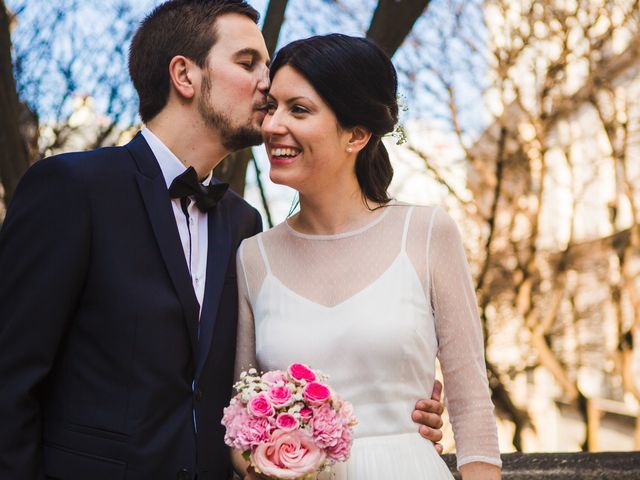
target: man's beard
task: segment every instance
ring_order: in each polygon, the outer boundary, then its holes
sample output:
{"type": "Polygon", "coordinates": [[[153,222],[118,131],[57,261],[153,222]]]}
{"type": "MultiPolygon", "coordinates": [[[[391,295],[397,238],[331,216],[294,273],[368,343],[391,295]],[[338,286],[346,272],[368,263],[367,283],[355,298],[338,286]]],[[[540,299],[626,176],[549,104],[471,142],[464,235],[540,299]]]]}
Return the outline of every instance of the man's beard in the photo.
{"type": "Polygon", "coordinates": [[[237,126],[233,126],[229,117],[215,110],[209,101],[211,88],[211,81],[207,74],[203,79],[201,90],[201,97],[198,102],[198,110],[207,126],[216,129],[220,134],[223,146],[230,151],[237,151],[244,148],[261,144],[263,140],[260,130],[251,125],[250,120],[247,125],[237,126]]]}

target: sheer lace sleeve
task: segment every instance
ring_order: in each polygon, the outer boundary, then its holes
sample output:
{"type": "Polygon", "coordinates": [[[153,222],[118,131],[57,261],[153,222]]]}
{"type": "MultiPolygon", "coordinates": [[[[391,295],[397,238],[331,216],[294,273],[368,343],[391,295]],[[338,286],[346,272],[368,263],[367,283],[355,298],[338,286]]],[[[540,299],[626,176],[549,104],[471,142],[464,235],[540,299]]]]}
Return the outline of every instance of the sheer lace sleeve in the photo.
{"type": "Polygon", "coordinates": [[[264,278],[265,272],[257,245],[256,236],[243,241],[238,250],[236,261],[237,265],[238,297],[239,304],[236,357],[235,364],[235,378],[237,379],[242,371],[253,367],[258,368],[256,357],[255,327],[252,306],[253,297],[257,294],[264,278]]]}
{"type": "Polygon", "coordinates": [[[493,405],[490,398],[484,355],[484,341],[477,306],[477,301],[459,231],[453,219],[441,209],[436,209],[430,222],[427,241],[428,279],[438,338],[438,354],[444,377],[446,404],[449,411],[456,443],[458,468],[467,463],[478,461],[501,466],[493,405]]]}

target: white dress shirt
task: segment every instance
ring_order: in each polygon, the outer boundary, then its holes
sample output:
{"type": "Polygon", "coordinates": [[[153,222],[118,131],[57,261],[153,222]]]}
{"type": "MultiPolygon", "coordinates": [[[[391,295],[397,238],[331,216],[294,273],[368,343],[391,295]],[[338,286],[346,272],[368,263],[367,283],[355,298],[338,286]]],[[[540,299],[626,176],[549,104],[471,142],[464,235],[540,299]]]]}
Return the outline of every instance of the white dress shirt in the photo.
{"type": "MultiPolygon", "coordinates": [[[[191,275],[192,283],[201,311],[202,307],[206,277],[206,270],[208,247],[208,218],[207,214],[199,210],[194,201],[190,202],[187,210],[189,217],[189,225],[180,203],[180,199],[171,199],[172,206],[179,234],[183,249],[184,257],[191,275]]],[[[158,137],[145,127],[141,132],[158,162],[168,189],[173,180],[187,169],[184,165],[162,142],[158,137]]],[[[208,186],[212,177],[211,172],[202,183],[208,186]]]]}

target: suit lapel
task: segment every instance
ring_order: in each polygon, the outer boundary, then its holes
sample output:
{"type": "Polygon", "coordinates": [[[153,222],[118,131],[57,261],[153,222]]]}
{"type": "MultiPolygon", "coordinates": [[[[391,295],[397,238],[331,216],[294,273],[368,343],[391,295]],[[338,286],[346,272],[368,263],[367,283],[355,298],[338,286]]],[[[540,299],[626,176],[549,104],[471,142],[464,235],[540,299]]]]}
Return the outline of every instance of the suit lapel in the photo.
{"type": "Polygon", "coordinates": [[[205,292],[200,320],[199,344],[196,367],[196,379],[199,377],[211,346],[217,318],[217,313],[226,273],[231,249],[231,240],[229,220],[229,216],[224,200],[208,213],[208,247],[205,292]]]}
{"type": "Polygon", "coordinates": [[[138,166],[139,170],[136,174],[136,179],[145,206],[163,259],[183,310],[183,314],[192,347],[192,354],[195,365],[197,347],[199,307],[183,252],[170,199],[164,178],[157,162],[143,136],[139,133],[126,147],[131,153],[138,166]]]}

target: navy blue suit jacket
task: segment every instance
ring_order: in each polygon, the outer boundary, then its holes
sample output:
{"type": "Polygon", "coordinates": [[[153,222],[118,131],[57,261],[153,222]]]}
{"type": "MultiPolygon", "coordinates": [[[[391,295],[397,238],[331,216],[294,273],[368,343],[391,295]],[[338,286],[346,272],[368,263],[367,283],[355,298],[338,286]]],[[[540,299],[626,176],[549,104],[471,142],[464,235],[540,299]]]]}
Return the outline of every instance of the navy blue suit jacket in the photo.
{"type": "Polygon", "coordinates": [[[64,154],[37,162],[23,177],[10,206],[0,236],[0,474],[2,480],[50,477],[69,480],[161,479],[226,479],[230,472],[228,449],[223,443],[222,410],[230,399],[235,351],[237,312],[235,253],[240,242],[262,230],[259,213],[230,191],[208,216],[209,238],[205,294],[201,316],[185,260],[166,184],[156,160],[140,133],[128,145],[81,153],[64,154]]]}

